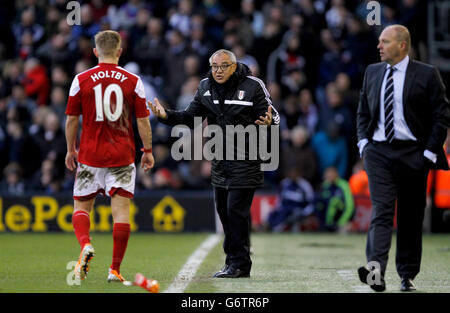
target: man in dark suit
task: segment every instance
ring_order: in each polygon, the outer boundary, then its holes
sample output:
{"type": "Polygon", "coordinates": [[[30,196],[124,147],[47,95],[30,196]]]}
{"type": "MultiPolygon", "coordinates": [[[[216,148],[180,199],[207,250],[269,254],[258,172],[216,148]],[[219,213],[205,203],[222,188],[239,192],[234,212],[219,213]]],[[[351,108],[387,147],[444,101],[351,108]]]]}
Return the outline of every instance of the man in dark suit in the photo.
{"type": "Polygon", "coordinates": [[[450,122],[449,102],[445,95],[445,87],[437,69],[433,66],[409,59],[410,35],[406,27],[399,25],[391,25],[383,30],[379,38],[378,48],[382,62],[367,66],[361,91],[357,115],[357,130],[359,151],[369,178],[369,185],[373,209],[367,238],[366,253],[368,265],[359,268],[358,273],[361,281],[368,284],[374,291],[384,291],[386,287],[384,278],[391,241],[395,209],[397,206],[397,239],[396,262],[397,271],[401,279],[401,291],[415,290],[413,280],[420,270],[422,247],[422,228],[426,198],[427,176],[430,168],[448,170],[449,168],[443,149],[443,145],[450,122]]]}

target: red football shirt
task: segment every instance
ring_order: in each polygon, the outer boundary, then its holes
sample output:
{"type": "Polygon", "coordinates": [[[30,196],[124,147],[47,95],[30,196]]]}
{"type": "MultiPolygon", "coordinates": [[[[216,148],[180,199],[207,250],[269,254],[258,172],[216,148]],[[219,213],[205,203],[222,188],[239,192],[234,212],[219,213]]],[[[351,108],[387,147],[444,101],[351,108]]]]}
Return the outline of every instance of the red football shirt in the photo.
{"type": "Polygon", "coordinates": [[[75,76],[70,89],[66,115],[82,115],[82,130],[78,156],[78,161],[84,164],[95,167],[115,167],[124,166],[134,163],[135,152],[134,135],[132,125],[133,114],[137,118],[148,117],[150,113],[146,104],[144,87],[141,79],[136,75],[131,73],[117,65],[106,63],[99,63],[98,65],[75,76]]]}

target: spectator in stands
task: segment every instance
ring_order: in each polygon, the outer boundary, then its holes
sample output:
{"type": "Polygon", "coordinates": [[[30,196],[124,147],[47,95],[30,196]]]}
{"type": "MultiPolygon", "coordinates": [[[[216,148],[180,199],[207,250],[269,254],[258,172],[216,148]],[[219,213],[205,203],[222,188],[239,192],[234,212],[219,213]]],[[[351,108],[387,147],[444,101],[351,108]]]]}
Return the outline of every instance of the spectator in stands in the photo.
{"type": "Polygon", "coordinates": [[[352,83],[357,83],[358,88],[362,81],[366,66],[370,64],[378,61],[378,56],[372,47],[377,46],[377,37],[369,29],[367,24],[358,19],[355,15],[351,14],[346,20],[346,34],[343,39],[343,53],[347,54],[347,62],[352,63],[353,66],[347,66],[346,72],[350,77],[352,83]]]}
{"type": "Polygon", "coordinates": [[[77,56],[78,59],[83,59],[87,60],[91,63],[94,63],[95,57],[92,47],[92,38],[87,35],[83,34],[82,34],[74,41],[75,45],[74,52],[77,56]]]}
{"type": "MultiPolygon", "coordinates": [[[[213,40],[206,35],[205,28],[205,18],[200,14],[194,14],[191,19],[191,30],[189,36],[189,44],[190,50],[200,57],[201,61],[205,59],[213,52],[215,48],[215,44],[213,40]]],[[[208,68],[207,62],[203,62],[201,65],[201,69],[202,73],[207,72],[208,68]]]]}
{"type": "Polygon", "coordinates": [[[74,73],[75,75],[80,73],[92,67],[93,67],[91,62],[89,60],[83,59],[81,59],[77,61],[74,68],[74,73]]]}
{"type": "Polygon", "coordinates": [[[282,89],[282,94],[285,95],[291,93],[297,93],[301,87],[301,84],[306,84],[306,79],[304,76],[304,72],[306,60],[301,50],[299,38],[293,34],[290,36],[285,37],[282,44],[274,51],[270,55],[267,65],[267,80],[270,82],[280,82],[282,89]],[[303,75],[302,80],[295,79],[295,76],[292,75],[293,73],[303,75]]]}
{"type": "Polygon", "coordinates": [[[81,25],[74,24],[71,28],[72,36],[72,40],[78,40],[81,36],[85,36],[89,38],[93,38],[100,30],[100,25],[94,20],[92,8],[89,4],[82,4],[80,11],[80,17],[81,25]]]}
{"type": "Polygon", "coordinates": [[[144,171],[144,169],[140,167],[137,167],[136,182],[136,189],[135,194],[137,194],[141,193],[145,194],[145,192],[154,188],[153,179],[153,177],[144,171]]]}
{"type": "MultiPolygon", "coordinates": [[[[276,23],[271,21],[266,21],[263,32],[262,36],[255,39],[254,43],[251,49],[247,49],[248,52],[256,58],[259,64],[261,64],[261,77],[266,77],[267,71],[267,66],[262,66],[267,63],[268,59],[271,53],[277,49],[282,41],[283,36],[283,32],[282,25],[276,23]]],[[[274,82],[267,81],[268,85],[269,84],[274,82]]]]}
{"type": "Polygon", "coordinates": [[[354,214],[354,200],[347,181],[341,178],[336,168],[334,167],[329,167],[325,169],[324,180],[318,194],[316,206],[316,211],[319,217],[321,226],[321,230],[346,232],[346,225],[348,225],[354,214]]]}
{"type": "Polygon", "coordinates": [[[294,166],[298,169],[301,174],[301,176],[314,186],[318,183],[317,174],[318,176],[318,168],[316,156],[314,151],[310,145],[310,138],[307,130],[302,126],[295,126],[290,134],[290,145],[282,148],[281,153],[280,168],[281,166],[281,173],[288,173],[289,167],[294,166]]]}
{"type": "Polygon", "coordinates": [[[280,123],[281,139],[284,141],[289,140],[291,131],[294,127],[298,125],[299,120],[300,116],[300,111],[298,103],[298,98],[293,94],[289,94],[285,99],[285,100],[281,106],[282,108],[280,116],[280,123]]]}
{"type": "MultiPolygon", "coordinates": [[[[256,59],[251,55],[247,54],[245,47],[242,43],[238,42],[232,47],[233,54],[234,52],[235,54],[238,62],[240,62],[248,66],[250,69],[253,75],[258,77],[259,75],[259,65],[256,59]]],[[[254,1],[252,0],[246,0],[249,1],[254,1]]]]}
{"type": "Polygon", "coordinates": [[[47,75],[47,70],[44,66],[40,64],[39,60],[35,58],[30,58],[25,62],[24,67],[24,76],[22,82],[27,96],[36,99],[37,105],[47,105],[50,91],[50,83],[49,79],[47,75]]]}
{"type": "Polygon", "coordinates": [[[7,111],[6,107],[6,98],[0,98],[0,172],[2,172],[4,167],[5,167],[9,159],[7,147],[7,141],[8,139],[6,129],[7,122],[6,111],[7,111]]]}
{"type": "Polygon", "coordinates": [[[201,62],[199,58],[196,54],[189,54],[185,57],[183,67],[183,73],[186,79],[187,78],[193,76],[198,76],[202,75],[201,70],[201,62]]]}
{"type": "Polygon", "coordinates": [[[189,36],[191,29],[191,18],[194,8],[194,4],[192,0],[180,0],[175,10],[169,11],[169,15],[168,20],[170,27],[179,31],[185,37],[189,36]]]}
{"type": "Polygon", "coordinates": [[[26,9],[21,12],[21,16],[20,23],[15,24],[12,26],[12,30],[15,37],[18,41],[16,51],[22,51],[22,45],[25,44],[32,47],[39,44],[44,37],[44,30],[43,26],[35,22],[35,14],[34,10],[30,9],[26,9]],[[24,42],[24,35],[26,39],[24,42]]]}
{"type": "Polygon", "coordinates": [[[348,11],[345,6],[344,0],[332,0],[330,9],[325,13],[325,17],[327,24],[328,28],[331,32],[334,38],[341,38],[343,34],[345,23],[347,17],[348,11]]]}
{"type": "Polygon", "coordinates": [[[351,110],[343,101],[343,96],[338,89],[335,83],[333,82],[326,85],[326,97],[324,105],[321,106],[320,111],[320,118],[319,129],[323,130],[327,127],[330,122],[333,122],[340,126],[341,133],[346,139],[347,142],[352,142],[355,127],[354,118],[352,114],[351,110]]]}
{"type": "Polygon", "coordinates": [[[128,62],[124,67],[124,68],[132,73],[133,73],[140,76],[143,84],[147,100],[151,100],[158,96],[158,93],[156,89],[153,85],[148,77],[141,74],[140,66],[135,62],[128,62]]]}
{"type": "Polygon", "coordinates": [[[34,101],[26,95],[25,90],[23,86],[19,84],[17,84],[13,86],[11,96],[8,102],[7,101],[7,106],[9,109],[13,108],[17,108],[24,109],[28,112],[27,116],[36,109],[37,105],[35,101],[34,101]]]}
{"type": "Polygon", "coordinates": [[[34,150],[27,131],[28,124],[30,120],[28,109],[21,107],[14,107],[8,110],[7,117],[6,133],[7,137],[6,139],[8,155],[8,159],[7,162],[17,162],[23,170],[22,174],[24,178],[27,178],[34,173],[36,162],[38,167],[41,161],[37,158],[30,158],[30,155],[34,156],[34,150]]]}
{"type": "Polygon", "coordinates": [[[319,174],[323,177],[326,168],[333,166],[337,168],[340,177],[345,177],[348,166],[348,156],[347,145],[344,137],[340,133],[339,125],[333,122],[330,122],[326,131],[320,131],[315,134],[312,139],[311,145],[315,152],[318,159],[319,170],[319,174]]]}
{"type": "Polygon", "coordinates": [[[367,197],[371,196],[370,195],[369,186],[367,173],[365,171],[363,167],[363,164],[362,159],[355,164],[353,168],[353,172],[350,178],[349,179],[349,183],[350,189],[354,197],[362,196],[367,197]]]}
{"type": "Polygon", "coordinates": [[[272,104],[278,112],[282,111],[283,101],[283,99],[281,95],[281,89],[278,83],[274,82],[275,83],[271,83],[267,84],[267,87],[268,91],[271,96],[272,100],[272,104]]]}
{"type": "Polygon", "coordinates": [[[37,133],[32,137],[34,142],[40,150],[40,156],[34,156],[42,161],[48,158],[55,162],[55,169],[60,176],[63,172],[64,174],[65,166],[64,162],[66,153],[66,140],[63,131],[61,127],[61,122],[56,113],[51,111],[44,117],[43,124],[43,131],[37,133]]]}
{"type": "Polygon", "coordinates": [[[147,8],[140,8],[137,13],[136,19],[136,23],[132,26],[131,27],[128,32],[129,36],[129,41],[130,47],[135,47],[139,42],[147,33],[147,26],[150,19],[151,13],[147,8]]]}
{"type": "Polygon", "coordinates": [[[101,0],[91,0],[88,5],[90,6],[92,14],[92,18],[94,21],[98,23],[102,18],[104,16],[108,13],[109,4],[105,3],[105,1],[101,0]]]}
{"type": "Polygon", "coordinates": [[[192,189],[201,190],[205,190],[210,186],[211,172],[211,162],[206,160],[194,160],[187,162],[182,162],[179,168],[179,172],[187,188],[192,189]]]}
{"type": "Polygon", "coordinates": [[[295,165],[289,165],[284,173],[286,178],[283,179],[280,184],[279,199],[279,207],[270,213],[268,217],[268,223],[271,230],[275,232],[281,232],[291,228],[292,231],[299,231],[301,222],[314,213],[314,192],[310,183],[302,177],[300,168],[295,165]]]}
{"type": "Polygon", "coordinates": [[[40,170],[36,172],[31,180],[30,189],[34,191],[42,192],[48,194],[55,194],[62,190],[62,182],[63,174],[58,170],[54,161],[49,158],[45,158],[42,163],[40,170]]]}
{"type": "Polygon", "coordinates": [[[181,86],[185,79],[184,71],[180,70],[184,68],[184,61],[189,53],[187,43],[186,45],[186,40],[181,32],[177,30],[170,30],[167,34],[169,45],[169,49],[165,53],[165,64],[167,65],[167,69],[164,80],[165,84],[165,95],[169,103],[175,103],[177,98],[180,94],[181,86]]]}
{"type": "Polygon", "coordinates": [[[333,37],[332,32],[328,29],[323,29],[320,33],[322,56],[319,66],[319,72],[318,83],[320,87],[326,86],[330,82],[334,81],[337,74],[343,71],[344,65],[342,61],[340,52],[341,48],[341,44],[333,37]]]}
{"type": "MultiPolygon", "coordinates": [[[[35,22],[40,25],[44,25],[46,21],[46,8],[42,1],[34,0],[24,0],[26,1],[21,1],[17,3],[17,15],[21,17],[25,11],[30,11],[33,13],[35,22]]],[[[48,8],[47,11],[48,13],[48,8]]]]}
{"type": "Polygon", "coordinates": [[[26,150],[26,145],[27,137],[19,118],[13,118],[10,116],[17,116],[19,115],[17,108],[14,108],[8,111],[8,122],[6,128],[7,141],[8,161],[13,162],[19,163],[22,168],[26,160],[23,160],[27,157],[26,150]]]}
{"type": "Polygon", "coordinates": [[[71,52],[68,48],[67,36],[66,38],[62,33],[58,33],[49,38],[46,42],[37,49],[36,54],[45,64],[51,68],[58,65],[65,65],[68,69],[72,68],[73,62],[73,56],[71,52]]]}
{"type": "Polygon", "coordinates": [[[250,23],[240,15],[234,14],[228,17],[225,22],[224,27],[224,47],[231,49],[235,43],[239,42],[243,44],[245,49],[247,50],[253,45],[254,35],[250,23]],[[233,35],[234,40],[227,42],[226,38],[225,40],[226,35],[233,35]]]}
{"type": "Polygon", "coordinates": [[[316,105],[313,101],[312,95],[310,90],[305,88],[300,91],[299,96],[299,102],[300,116],[298,121],[298,125],[304,126],[307,130],[310,136],[314,135],[317,129],[318,122],[319,116],[316,105]]]}
{"type": "Polygon", "coordinates": [[[161,78],[166,70],[165,57],[167,47],[167,43],[164,37],[163,21],[160,19],[152,16],[147,23],[147,32],[136,45],[134,49],[134,58],[139,65],[144,75],[148,75],[154,78],[161,78]]]}
{"type": "Polygon", "coordinates": [[[152,185],[153,189],[169,189],[171,190],[180,188],[182,184],[181,178],[180,178],[178,173],[176,172],[171,172],[169,169],[165,168],[160,168],[154,172],[153,177],[152,185]]]}
{"type": "Polygon", "coordinates": [[[138,16],[139,9],[146,7],[145,1],[140,0],[129,0],[118,8],[115,6],[109,6],[107,16],[111,26],[111,29],[116,30],[127,30],[133,26],[136,22],[137,14],[138,16]]]}
{"type": "Polygon", "coordinates": [[[55,112],[60,122],[61,129],[62,128],[64,128],[66,117],[65,112],[67,101],[67,97],[66,90],[61,86],[55,85],[57,86],[54,86],[51,92],[50,99],[50,105],[51,109],[55,112]]]}
{"type": "Polygon", "coordinates": [[[194,98],[200,79],[198,76],[190,76],[183,85],[181,91],[181,93],[177,100],[176,105],[176,110],[183,110],[187,108],[187,107],[191,102],[194,98]]]}
{"type": "Polygon", "coordinates": [[[25,183],[22,177],[22,168],[17,162],[12,162],[7,165],[3,171],[4,179],[0,183],[0,193],[3,193],[14,196],[22,196],[25,191],[25,183]]]}
{"type": "Polygon", "coordinates": [[[9,60],[4,63],[3,74],[3,87],[5,95],[3,96],[8,96],[12,93],[12,89],[14,85],[19,84],[21,84],[22,79],[23,75],[23,62],[19,59],[11,59],[13,60],[9,60]]]}
{"type": "Polygon", "coordinates": [[[251,26],[252,31],[254,36],[258,37],[262,36],[264,25],[264,17],[262,13],[255,7],[255,1],[253,0],[241,0],[241,11],[243,15],[243,17],[251,26]]]}
{"type": "Polygon", "coordinates": [[[342,99],[342,103],[344,107],[348,107],[354,116],[356,115],[357,107],[359,99],[359,91],[354,88],[352,88],[352,84],[350,76],[344,72],[340,72],[336,77],[334,84],[336,90],[340,95],[342,99]]]}

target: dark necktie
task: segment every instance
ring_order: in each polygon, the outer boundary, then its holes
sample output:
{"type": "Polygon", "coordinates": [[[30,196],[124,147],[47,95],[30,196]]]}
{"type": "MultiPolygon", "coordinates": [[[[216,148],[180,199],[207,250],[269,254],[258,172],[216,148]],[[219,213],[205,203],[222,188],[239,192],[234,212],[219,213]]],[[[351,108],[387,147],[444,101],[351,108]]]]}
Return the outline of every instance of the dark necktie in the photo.
{"type": "Polygon", "coordinates": [[[394,88],[393,73],[396,69],[390,66],[388,76],[386,82],[384,93],[384,99],[385,121],[385,132],[386,140],[390,143],[393,141],[395,133],[394,130],[394,88]]]}

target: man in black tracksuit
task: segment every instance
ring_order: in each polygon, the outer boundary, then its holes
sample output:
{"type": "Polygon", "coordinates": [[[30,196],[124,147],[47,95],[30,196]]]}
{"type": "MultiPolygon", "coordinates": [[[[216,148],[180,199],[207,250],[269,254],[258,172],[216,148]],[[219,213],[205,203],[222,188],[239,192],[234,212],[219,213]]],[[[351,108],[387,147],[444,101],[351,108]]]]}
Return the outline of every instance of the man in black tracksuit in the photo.
{"type": "MultiPolygon", "coordinates": [[[[217,125],[223,130],[224,142],[227,125],[232,126],[242,125],[244,128],[250,125],[264,125],[279,124],[280,117],[277,111],[273,108],[269,94],[263,82],[259,79],[251,75],[249,68],[245,65],[237,62],[234,54],[230,51],[221,49],[216,52],[209,58],[211,70],[207,78],[201,80],[194,99],[184,111],[175,111],[163,108],[158,99],[148,103],[153,112],[161,122],[171,126],[178,125],[186,125],[190,128],[194,128],[194,117],[207,118],[208,125],[217,125]]],[[[236,155],[241,152],[234,143],[233,152],[235,157],[231,160],[226,157],[228,151],[219,159],[212,159],[212,165],[211,178],[214,189],[215,206],[221,221],[225,235],[223,246],[226,257],[224,268],[213,277],[226,278],[249,277],[252,263],[250,257],[250,231],[251,227],[250,210],[255,189],[263,186],[264,180],[260,157],[255,158],[249,157],[249,139],[247,135],[246,139],[245,160],[236,160],[236,155]]]]}

